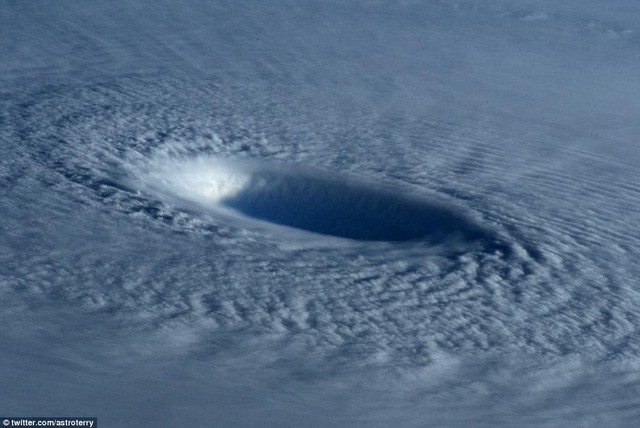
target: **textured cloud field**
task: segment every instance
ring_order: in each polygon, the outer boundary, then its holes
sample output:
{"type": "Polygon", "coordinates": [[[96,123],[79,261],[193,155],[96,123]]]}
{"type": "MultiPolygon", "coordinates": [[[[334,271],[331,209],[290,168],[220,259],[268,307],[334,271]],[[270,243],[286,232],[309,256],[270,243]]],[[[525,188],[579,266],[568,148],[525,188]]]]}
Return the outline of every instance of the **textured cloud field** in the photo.
{"type": "Polygon", "coordinates": [[[637,226],[640,222],[640,8],[633,1],[431,2],[405,1],[136,1],[6,1],[0,4],[0,315],[0,414],[97,416],[102,426],[344,426],[632,426],[640,423],[640,239],[637,226]]]}

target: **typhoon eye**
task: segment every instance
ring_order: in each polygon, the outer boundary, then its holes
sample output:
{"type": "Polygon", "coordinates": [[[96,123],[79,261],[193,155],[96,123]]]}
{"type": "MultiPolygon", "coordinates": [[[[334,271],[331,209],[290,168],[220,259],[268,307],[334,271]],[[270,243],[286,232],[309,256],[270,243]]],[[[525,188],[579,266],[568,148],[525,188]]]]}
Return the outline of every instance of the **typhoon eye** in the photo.
{"type": "Polygon", "coordinates": [[[391,242],[418,241],[436,244],[497,241],[495,232],[483,226],[461,208],[433,197],[429,198],[413,195],[403,191],[360,181],[349,177],[341,177],[322,171],[315,171],[297,166],[276,164],[258,164],[238,161],[199,158],[179,163],[165,165],[157,171],[160,176],[156,178],[173,197],[195,203],[209,212],[225,211],[227,219],[243,220],[243,226],[251,227],[251,222],[287,228],[322,236],[360,241],[387,241],[391,242]]]}

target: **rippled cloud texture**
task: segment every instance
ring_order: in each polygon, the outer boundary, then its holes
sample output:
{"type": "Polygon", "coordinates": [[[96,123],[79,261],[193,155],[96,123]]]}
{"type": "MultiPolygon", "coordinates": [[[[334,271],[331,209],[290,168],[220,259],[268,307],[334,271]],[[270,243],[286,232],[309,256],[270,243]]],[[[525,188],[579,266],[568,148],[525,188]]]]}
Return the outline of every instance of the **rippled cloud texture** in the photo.
{"type": "Polygon", "coordinates": [[[640,144],[640,7],[633,1],[308,1],[6,1],[0,3],[0,320],[0,411],[10,415],[97,416],[101,426],[249,426],[624,427],[640,425],[640,144]]]}

